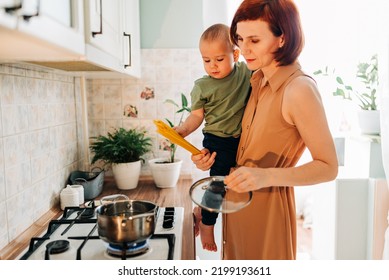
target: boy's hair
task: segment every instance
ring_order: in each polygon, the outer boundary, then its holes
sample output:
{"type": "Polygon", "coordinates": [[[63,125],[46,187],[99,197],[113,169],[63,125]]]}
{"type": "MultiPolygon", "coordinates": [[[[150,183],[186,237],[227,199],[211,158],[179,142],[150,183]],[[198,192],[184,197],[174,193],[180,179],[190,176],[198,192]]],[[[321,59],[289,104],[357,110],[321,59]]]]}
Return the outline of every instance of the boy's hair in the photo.
{"type": "Polygon", "coordinates": [[[227,25],[223,24],[214,24],[207,28],[203,33],[200,38],[200,43],[204,41],[212,41],[219,40],[226,43],[227,46],[233,50],[235,49],[235,46],[230,39],[230,29],[227,25]]]}

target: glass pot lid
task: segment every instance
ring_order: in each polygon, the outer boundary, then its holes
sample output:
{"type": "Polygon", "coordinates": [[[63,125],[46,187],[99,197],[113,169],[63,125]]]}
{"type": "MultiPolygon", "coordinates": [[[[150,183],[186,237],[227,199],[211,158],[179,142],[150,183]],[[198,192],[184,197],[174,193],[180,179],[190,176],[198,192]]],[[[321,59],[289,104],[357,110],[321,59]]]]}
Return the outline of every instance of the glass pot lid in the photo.
{"type": "Polygon", "coordinates": [[[236,212],[246,206],[251,202],[252,196],[252,192],[238,193],[229,189],[224,183],[224,176],[211,176],[199,180],[192,185],[190,189],[190,196],[193,202],[199,206],[211,212],[228,213],[236,212]]]}

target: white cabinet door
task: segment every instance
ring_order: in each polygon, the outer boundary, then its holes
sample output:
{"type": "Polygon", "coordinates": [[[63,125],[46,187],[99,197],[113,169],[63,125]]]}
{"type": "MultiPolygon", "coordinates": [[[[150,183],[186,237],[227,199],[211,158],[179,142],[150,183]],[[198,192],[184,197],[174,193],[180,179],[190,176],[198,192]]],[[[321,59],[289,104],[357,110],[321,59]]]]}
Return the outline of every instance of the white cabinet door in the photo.
{"type": "MultiPolygon", "coordinates": [[[[84,43],[83,29],[82,16],[82,6],[79,1],[67,0],[36,0],[34,5],[30,5],[30,14],[39,13],[37,16],[33,16],[28,20],[19,20],[19,30],[61,48],[71,52],[71,53],[83,55],[85,50],[84,43]]],[[[29,0],[25,3],[33,3],[34,1],[29,0]]]]}
{"type": "Polygon", "coordinates": [[[124,29],[123,36],[124,34],[123,51],[123,61],[124,69],[125,73],[130,75],[136,77],[140,78],[141,74],[140,45],[140,23],[139,0],[128,0],[124,2],[124,29]]]}
{"type": "MultiPolygon", "coordinates": [[[[123,33],[121,12],[123,12],[122,7],[122,0],[88,0],[86,3],[86,9],[85,22],[86,32],[85,36],[87,44],[90,44],[89,49],[95,48],[98,50],[91,51],[92,56],[96,52],[100,51],[107,56],[108,60],[110,58],[118,61],[109,63],[119,67],[122,59],[122,51],[123,33]]],[[[99,60],[99,58],[93,56],[90,58],[99,60]]]]}
{"type": "Polygon", "coordinates": [[[0,0],[0,28],[3,27],[13,29],[15,29],[17,25],[17,17],[15,14],[19,8],[20,6],[20,1],[16,0],[0,0]]]}
{"type": "Polygon", "coordinates": [[[0,61],[25,61],[59,69],[76,72],[88,72],[89,77],[117,73],[122,76],[129,75],[140,78],[140,57],[139,0],[4,0],[0,0],[0,49],[0,61]]]}
{"type": "Polygon", "coordinates": [[[4,27],[0,33],[0,41],[6,40],[7,46],[1,46],[1,58],[5,57],[11,60],[33,60],[37,61],[58,60],[74,60],[84,55],[85,49],[85,45],[83,25],[83,6],[81,1],[75,0],[37,0],[9,1],[1,0],[1,6],[5,6],[8,12],[3,8],[1,12],[0,26],[4,27]],[[15,9],[10,13],[10,2],[13,2],[15,9]]]}
{"type": "MultiPolygon", "coordinates": [[[[137,0],[87,0],[85,4],[86,56],[86,59],[102,67],[121,74],[130,75],[136,77],[140,77],[140,60],[139,1],[137,0]]],[[[89,73],[88,77],[93,77],[89,73]]]]}

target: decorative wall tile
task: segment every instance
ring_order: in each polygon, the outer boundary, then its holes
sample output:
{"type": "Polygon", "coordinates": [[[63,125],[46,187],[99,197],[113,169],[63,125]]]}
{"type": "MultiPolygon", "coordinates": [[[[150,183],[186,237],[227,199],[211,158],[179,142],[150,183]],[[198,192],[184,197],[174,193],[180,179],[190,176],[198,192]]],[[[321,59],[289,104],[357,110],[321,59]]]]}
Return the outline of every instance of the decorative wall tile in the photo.
{"type": "Polygon", "coordinates": [[[138,118],[138,112],[137,105],[131,104],[125,104],[123,110],[123,116],[127,118],[138,118]]]}
{"type": "Polygon", "coordinates": [[[140,97],[142,99],[148,100],[150,99],[154,99],[155,96],[154,89],[155,88],[151,87],[146,86],[141,92],[140,97]]]}

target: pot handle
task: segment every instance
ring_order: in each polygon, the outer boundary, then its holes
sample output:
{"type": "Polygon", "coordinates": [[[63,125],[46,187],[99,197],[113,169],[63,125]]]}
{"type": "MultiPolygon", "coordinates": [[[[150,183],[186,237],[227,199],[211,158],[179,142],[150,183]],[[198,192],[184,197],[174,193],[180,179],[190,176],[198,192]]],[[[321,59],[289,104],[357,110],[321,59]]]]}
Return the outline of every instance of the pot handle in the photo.
{"type": "Polygon", "coordinates": [[[126,200],[130,200],[129,197],[123,194],[115,194],[113,195],[105,196],[100,199],[101,204],[104,204],[104,201],[115,201],[119,199],[117,198],[124,198],[126,200]]]}
{"type": "Polygon", "coordinates": [[[125,227],[128,220],[129,221],[130,221],[134,219],[139,219],[146,218],[147,223],[148,222],[151,222],[154,217],[155,214],[152,212],[146,212],[148,213],[138,214],[134,216],[126,217],[124,217],[121,221],[122,228],[123,227],[125,227]]]}

